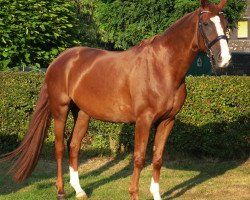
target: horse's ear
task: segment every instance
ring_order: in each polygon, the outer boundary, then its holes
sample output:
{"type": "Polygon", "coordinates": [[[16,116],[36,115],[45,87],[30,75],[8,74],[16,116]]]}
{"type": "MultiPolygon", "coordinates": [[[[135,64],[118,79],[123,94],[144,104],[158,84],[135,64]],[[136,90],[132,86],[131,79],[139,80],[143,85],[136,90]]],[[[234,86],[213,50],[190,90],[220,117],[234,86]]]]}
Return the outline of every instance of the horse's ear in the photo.
{"type": "Polygon", "coordinates": [[[221,9],[222,10],[227,2],[227,0],[221,0],[221,1],[218,5],[219,9],[221,9]]]}
{"type": "Polygon", "coordinates": [[[202,8],[204,8],[209,4],[209,0],[200,0],[200,4],[202,8]]]}

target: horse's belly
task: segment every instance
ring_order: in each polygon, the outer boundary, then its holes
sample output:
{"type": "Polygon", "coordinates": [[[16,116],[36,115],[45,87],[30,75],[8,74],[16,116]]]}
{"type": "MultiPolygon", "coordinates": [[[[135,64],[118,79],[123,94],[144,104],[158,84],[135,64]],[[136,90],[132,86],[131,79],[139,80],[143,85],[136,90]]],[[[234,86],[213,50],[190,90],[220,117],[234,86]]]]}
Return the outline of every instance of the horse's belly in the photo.
{"type": "Polygon", "coordinates": [[[82,76],[76,81],[71,81],[75,84],[71,84],[69,91],[70,97],[81,110],[87,113],[90,117],[105,121],[118,122],[130,122],[134,121],[134,118],[130,92],[127,82],[127,77],[125,72],[119,72],[119,70],[108,65],[104,67],[102,65],[94,67],[87,72],[83,73],[81,71],[82,76]]]}
{"type": "Polygon", "coordinates": [[[135,120],[134,113],[131,105],[128,100],[124,97],[119,96],[118,98],[112,97],[114,95],[110,94],[104,95],[99,95],[96,93],[92,93],[88,92],[90,93],[85,93],[85,94],[78,97],[75,97],[72,99],[79,108],[91,117],[97,119],[105,121],[118,122],[134,122],[135,120]]]}
{"type": "Polygon", "coordinates": [[[135,120],[135,118],[130,107],[131,106],[123,105],[116,105],[105,107],[107,106],[103,106],[99,105],[101,106],[93,106],[84,107],[83,109],[90,117],[104,121],[117,122],[134,122],[135,120]]]}

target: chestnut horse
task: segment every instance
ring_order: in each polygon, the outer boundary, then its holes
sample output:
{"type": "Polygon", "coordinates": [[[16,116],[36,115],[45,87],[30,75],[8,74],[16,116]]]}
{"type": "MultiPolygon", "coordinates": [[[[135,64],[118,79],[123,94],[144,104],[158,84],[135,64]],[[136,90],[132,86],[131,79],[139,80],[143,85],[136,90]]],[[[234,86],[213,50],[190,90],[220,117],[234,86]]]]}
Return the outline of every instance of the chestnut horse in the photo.
{"type": "Polygon", "coordinates": [[[41,148],[45,138],[50,117],[54,118],[55,144],[55,154],[57,165],[57,178],[56,183],[58,199],[65,199],[62,165],[63,154],[65,149],[64,140],[64,133],[65,125],[69,111],[73,112],[75,122],[69,144],[70,183],[75,190],[77,198],[82,199],[88,198],[79,183],[78,168],[78,155],[81,142],[88,128],[89,119],[93,118],[105,121],[118,122],[135,122],[134,167],[129,191],[133,200],[138,199],[139,181],[139,176],[144,165],[146,148],[148,141],[150,127],[154,124],[158,124],[155,137],[152,165],[153,171],[150,190],[155,200],[161,200],[159,187],[160,171],[162,164],[162,157],[166,141],[174,124],[175,115],[179,112],[186,98],[185,75],[200,50],[207,52],[213,64],[219,67],[227,67],[231,58],[225,34],[227,23],[221,12],[227,1],[223,0],[217,5],[211,4],[206,0],[200,0],[201,6],[195,11],[186,15],[163,33],[152,38],[144,41],[126,51],[120,52],[113,52],[85,47],[78,47],[67,50],[60,55],[52,62],[47,71],[45,81],[42,87],[38,101],[27,132],[22,143],[16,150],[2,156],[1,160],[17,159],[12,169],[15,173],[14,180],[19,182],[27,178],[32,172],[37,163],[41,148]]]}

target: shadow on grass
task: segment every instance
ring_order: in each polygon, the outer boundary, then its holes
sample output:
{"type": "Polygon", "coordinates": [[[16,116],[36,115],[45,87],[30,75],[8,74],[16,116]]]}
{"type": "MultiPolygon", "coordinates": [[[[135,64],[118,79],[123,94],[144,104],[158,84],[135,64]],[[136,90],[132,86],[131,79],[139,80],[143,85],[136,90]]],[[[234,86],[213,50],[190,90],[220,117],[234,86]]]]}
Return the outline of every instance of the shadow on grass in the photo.
{"type": "Polygon", "coordinates": [[[245,163],[249,158],[249,140],[246,138],[250,138],[250,120],[249,116],[243,116],[233,123],[227,123],[223,122],[219,123],[212,123],[199,127],[183,123],[177,120],[177,123],[169,140],[170,145],[174,146],[177,145],[174,140],[176,135],[183,138],[181,145],[181,148],[185,150],[190,154],[195,155],[202,160],[198,160],[196,165],[194,161],[190,166],[188,163],[183,165],[182,163],[172,166],[167,163],[164,166],[168,169],[199,172],[198,175],[175,186],[165,191],[162,195],[163,199],[174,199],[182,196],[188,191],[209,180],[224,174],[228,171],[236,168],[245,163]],[[222,160],[228,158],[234,158],[228,162],[221,162],[222,160]],[[203,155],[210,157],[210,161],[202,158],[203,155]],[[217,156],[221,158],[212,159],[217,156]],[[201,161],[205,161],[206,162],[201,164],[201,161]]]}
{"type": "MultiPolygon", "coordinates": [[[[174,162],[164,162],[164,168],[177,170],[196,171],[200,174],[196,176],[179,184],[174,185],[170,188],[160,188],[164,191],[162,195],[163,199],[174,199],[183,195],[188,191],[194,188],[198,185],[218,176],[222,175],[228,171],[236,168],[244,163],[249,157],[249,152],[247,152],[240,161],[232,161],[227,164],[224,164],[219,162],[211,164],[206,165],[199,164],[200,160],[197,165],[193,162],[190,164],[183,162],[179,161],[179,163],[174,162]]],[[[48,179],[55,178],[56,172],[56,165],[54,161],[46,161],[39,164],[37,168],[33,174],[29,179],[18,185],[12,183],[10,177],[3,175],[5,170],[0,169],[0,195],[8,194],[15,192],[24,187],[37,183],[37,189],[41,190],[52,187],[55,183],[51,181],[49,182],[41,182],[39,181],[48,179]]],[[[84,175],[80,175],[80,179],[82,180],[90,176],[94,179],[97,177],[93,182],[85,185],[84,188],[90,198],[94,190],[108,183],[118,180],[122,178],[126,178],[132,175],[133,165],[132,159],[128,164],[124,165],[121,169],[109,176],[101,179],[99,179],[101,174],[107,171],[111,168],[116,166],[125,159],[127,155],[118,155],[113,159],[102,166],[96,169],[86,173],[84,175]]],[[[205,126],[201,127],[193,126],[179,122],[178,126],[183,132],[188,131],[186,132],[192,131],[196,133],[203,132],[206,130],[211,130],[211,127],[215,127],[214,131],[220,127],[225,127],[225,123],[217,124],[209,124],[205,126]]],[[[237,128],[242,125],[242,121],[240,118],[237,122],[230,124],[226,124],[228,130],[237,132],[237,128]]],[[[191,141],[199,145],[201,137],[196,140],[195,136],[191,141]]],[[[64,173],[68,172],[68,164],[64,161],[64,173]]],[[[67,198],[72,198],[75,196],[74,191],[67,194],[67,198]]],[[[175,135],[177,130],[174,130],[172,137],[172,139],[175,135]]],[[[242,138],[247,135],[241,134],[242,138]]],[[[86,160],[82,160],[81,163],[86,162],[86,160]]],[[[150,162],[147,162],[146,166],[150,164],[150,162]]],[[[129,188],[129,185],[123,186],[129,188]]],[[[129,137],[133,137],[132,133],[129,137]]],[[[219,137],[221,140],[221,135],[219,137]]],[[[124,128],[127,130],[127,127],[124,128]]]]}
{"type": "MultiPolygon", "coordinates": [[[[102,179],[91,183],[84,186],[84,189],[89,197],[91,197],[94,190],[110,182],[111,182],[124,178],[131,176],[133,168],[132,159],[130,162],[117,172],[114,173],[108,177],[102,179]]],[[[84,179],[90,176],[94,178],[97,177],[103,173],[107,171],[111,168],[116,166],[125,159],[126,159],[127,156],[125,155],[121,155],[114,158],[114,159],[106,163],[102,166],[101,167],[83,175],[80,175],[80,180],[84,179]]],[[[75,194],[76,193],[72,192],[67,195],[67,196],[71,198],[75,196],[75,194]]],[[[123,186],[128,188],[130,186],[123,186]]]]}
{"type": "Polygon", "coordinates": [[[171,168],[175,170],[192,171],[196,171],[200,173],[196,176],[177,185],[175,185],[171,188],[167,190],[162,194],[162,198],[165,200],[175,199],[182,196],[183,195],[188,191],[203,183],[204,183],[209,180],[215,178],[224,174],[228,171],[234,169],[238,167],[246,162],[246,160],[241,160],[239,161],[235,161],[220,163],[221,162],[215,163],[209,163],[205,164],[206,166],[205,168],[203,163],[197,166],[197,165],[193,163],[189,166],[184,164],[176,165],[174,167],[168,166],[170,165],[165,165],[165,167],[169,169],[171,168]]]}
{"type": "MultiPolygon", "coordinates": [[[[231,146],[231,151],[227,152],[239,156],[240,159],[236,161],[225,162],[213,161],[212,162],[204,161],[208,164],[199,164],[200,160],[196,161],[199,163],[197,165],[193,163],[189,165],[181,162],[178,164],[170,165],[166,161],[163,167],[167,169],[179,170],[186,171],[196,171],[200,174],[188,180],[176,185],[169,189],[165,191],[162,195],[163,199],[174,199],[181,196],[190,190],[198,185],[203,183],[213,178],[220,176],[224,174],[228,171],[234,169],[238,167],[247,161],[249,157],[249,152],[245,149],[242,152],[239,147],[231,146]],[[236,153],[236,151],[240,151],[236,153]]],[[[233,145],[233,141],[226,141],[227,135],[223,131],[227,130],[228,134],[233,134],[241,132],[238,136],[237,141],[243,140],[241,141],[247,142],[245,138],[250,135],[247,132],[249,125],[249,117],[242,117],[236,122],[230,124],[220,123],[209,124],[201,127],[194,126],[177,121],[178,125],[178,129],[173,130],[173,138],[177,132],[181,130],[182,134],[187,132],[202,133],[206,132],[210,134],[211,137],[216,137],[216,134],[221,143],[225,143],[228,142],[228,144],[233,145]]],[[[125,178],[132,175],[133,167],[133,163],[132,160],[129,164],[124,167],[119,171],[111,175],[110,177],[99,180],[85,186],[87,193],[91,197],[93,191],[105,184],[111,182],[115,181],[122,178],[125,178]]],[[[103,166],[91,172],[80,177],[82,179],[91,176],[95,177],[121,162],[125,158],[117,156],[114,160],[107,163],[103,166]]],[[[193,152],[199,155],[203,155],[207,153],[205,152],[198,151],[203,148],[195,148],[203,143],[208,138],[204,138],[198,134],[197,142],[196,140],[195,135],[187,138],[192,141],[186,141],[195,143],[193,152]]],[[[214,148],[211,152],[207,152],[209,156],[214,154],[219,151],[222,145],[215,144],[214,148]]],[[[128,129],[125,124],[124,130],[125,134],[128,129]]],[[[246,149],[247,145],[246,143],[243,145],[246,149]]],[[[210,144],[210,147],[213,148],[213,144],[210,144]]],[[[150,162],[147,162],[146,166],[150,164],[150,162]]],[[[72,197],[74,195],[73,193],[69,195],[72,197]]],[[[125,147],[130,145],[124,144],[125,147]]],[[[226,155],[221,154],[222,157],[226,155]]],[[[128,188],[130,186],[124,186],[128,188]]],[[[128,136],[127,134],[124,135],[128,136]]]]}

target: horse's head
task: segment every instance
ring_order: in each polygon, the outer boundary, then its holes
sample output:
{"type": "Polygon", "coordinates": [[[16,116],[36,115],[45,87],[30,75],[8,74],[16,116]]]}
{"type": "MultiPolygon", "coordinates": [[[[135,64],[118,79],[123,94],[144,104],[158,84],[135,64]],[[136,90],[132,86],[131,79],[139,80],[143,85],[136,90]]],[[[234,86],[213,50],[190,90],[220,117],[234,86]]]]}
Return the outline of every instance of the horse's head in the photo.
{"type": "Polygon", "coordinates": [[[223,15],[222,10],[228,0],[223,0],[217,5],[209,3],[209,0],[200,0],[201,6],[199,10],[199,17],[198,34],[199,48],[207,53],[212,61],[213,65],[221,68],[226,67],[229,65],[231,58],[228,45],[227,38],[225,34],[227,26],[227,21],[223,15]]]}

